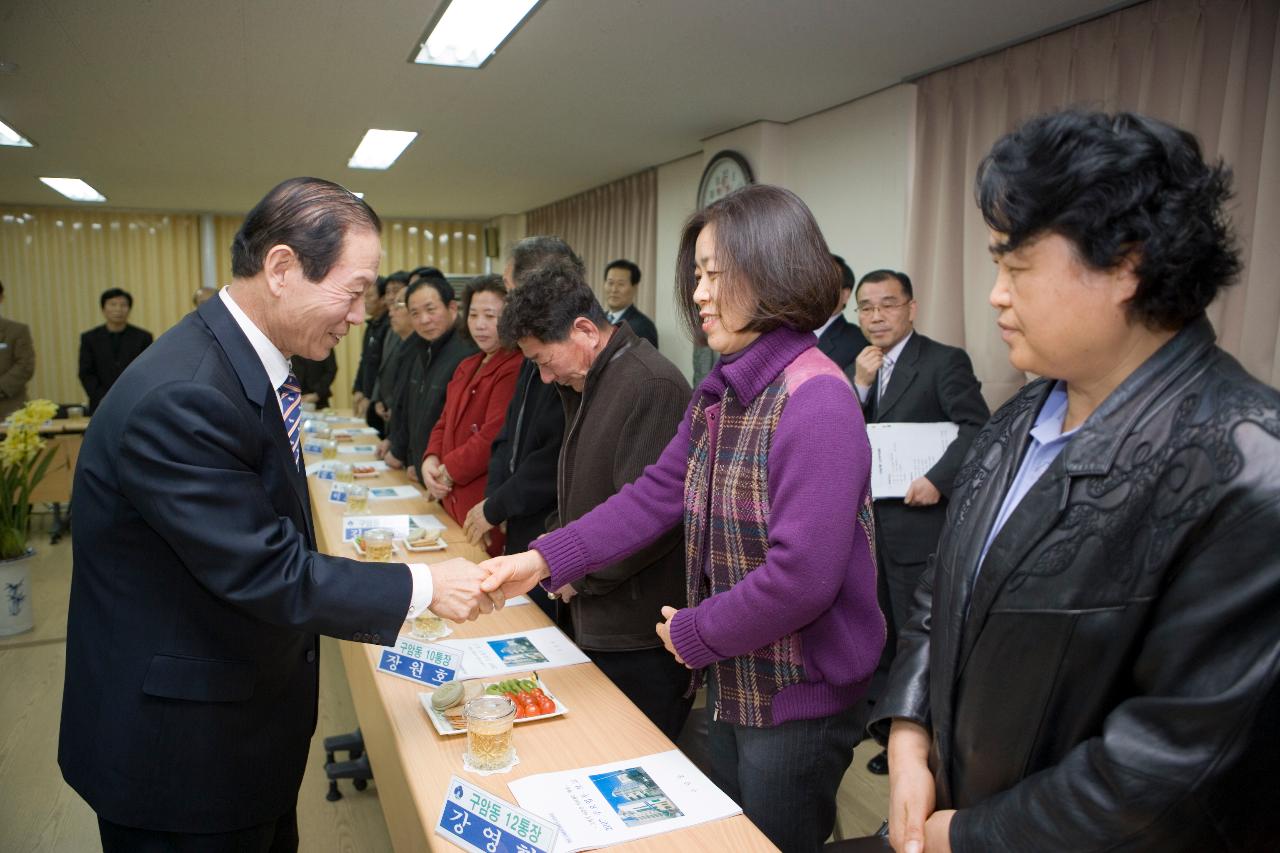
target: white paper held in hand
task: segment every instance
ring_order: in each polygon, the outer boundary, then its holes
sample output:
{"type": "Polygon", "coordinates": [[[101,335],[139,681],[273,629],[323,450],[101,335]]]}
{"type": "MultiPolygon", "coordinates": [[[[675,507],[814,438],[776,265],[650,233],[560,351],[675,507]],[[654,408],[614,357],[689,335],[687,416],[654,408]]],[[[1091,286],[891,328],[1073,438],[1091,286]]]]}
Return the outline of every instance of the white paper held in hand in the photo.
{"type": "Polygon", "coordinates": [[[931,423],[876,423],[866,425],[872,453],[872,473],[871,486],[873,499],[904,497],[911,482],[927,473],[939,460],[958,435],[958,425],[947,422],[931,423]]]}

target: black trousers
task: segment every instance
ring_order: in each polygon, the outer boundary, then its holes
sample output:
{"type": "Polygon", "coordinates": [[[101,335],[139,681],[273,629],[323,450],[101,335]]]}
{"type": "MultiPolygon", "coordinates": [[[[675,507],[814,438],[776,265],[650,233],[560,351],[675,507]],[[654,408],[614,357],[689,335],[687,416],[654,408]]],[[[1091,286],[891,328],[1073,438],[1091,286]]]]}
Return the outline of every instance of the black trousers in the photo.
{"type": "Polygon", "coordinates": [[[297,853],[299,846],[296,809],[276,819],[244,829],[221,833],[200,834],[168,832],[128,827],[98,817],[103,853],[297,853]]]}
{"type": "Polygon", "coordinates": [[[685,696],[691,683],[691,671],[676,661],[673,655],[663,647],[635,651],[611,652],[583,650],[593,662],[672,742],[677,740],[692,707],[693,696],[685,696]]]}

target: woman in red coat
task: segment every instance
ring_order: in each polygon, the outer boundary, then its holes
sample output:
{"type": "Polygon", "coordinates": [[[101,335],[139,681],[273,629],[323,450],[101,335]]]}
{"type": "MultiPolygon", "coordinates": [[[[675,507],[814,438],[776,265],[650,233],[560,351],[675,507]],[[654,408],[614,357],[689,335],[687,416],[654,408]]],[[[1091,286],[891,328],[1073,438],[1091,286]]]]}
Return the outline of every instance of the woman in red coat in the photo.
{"type": "MultiPolygon", "coordinates": [[[[506,304],[507,292],[501,275],[476,277],[465,289],[461,305],[466,331],[481,352],[460,362],[447,388],[444,410],[433,428],[421,468],[423,484],[456,522],[462,524],[469,510],[484,498],[491,447],[503,424],[508,405],[513,395],[521,361],[520,351],[502,349],[497,330],[498,320],[506,304]]],[[[502,533],[496,529],[491,532],[488,550],[492,556],[502,553],[502,533]]]]}

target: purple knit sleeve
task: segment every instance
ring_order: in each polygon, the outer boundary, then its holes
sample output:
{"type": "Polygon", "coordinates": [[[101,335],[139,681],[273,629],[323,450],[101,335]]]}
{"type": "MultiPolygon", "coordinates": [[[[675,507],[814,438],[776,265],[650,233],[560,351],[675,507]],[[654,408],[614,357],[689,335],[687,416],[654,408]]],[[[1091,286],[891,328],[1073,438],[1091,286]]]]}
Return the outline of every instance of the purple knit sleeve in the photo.
{"type": "MultiPolygon", "coordinates": [[[[695,608],[679,610],[670,627],[673,644],[682,659],[690,666],[696,668],[753,651],[808,625],[831,608],[855,558],[855,537],[861,534],[857,516],[870,474],[870,451],[857,401],[848,384],[837,377],[821,376],[803,383],[791,394],[779,420],[769,454],[769,551],[765,562],[730,589],[707,598],[695,608]]],[[[874,580],[874,565],[864,568],[874,580]]]]}
{"type": "Polygon", "coordinates": [[[551,569],[551,575],[542,585],[553,592],[601,567],[621,560],[653,542],[682,521],[684,482],[689,446],[689,418],[687,413],[677,431],[656,462],[646,468],[639,478],[577,520],[536,540],[530,547],[541,553],[551,569]]]}

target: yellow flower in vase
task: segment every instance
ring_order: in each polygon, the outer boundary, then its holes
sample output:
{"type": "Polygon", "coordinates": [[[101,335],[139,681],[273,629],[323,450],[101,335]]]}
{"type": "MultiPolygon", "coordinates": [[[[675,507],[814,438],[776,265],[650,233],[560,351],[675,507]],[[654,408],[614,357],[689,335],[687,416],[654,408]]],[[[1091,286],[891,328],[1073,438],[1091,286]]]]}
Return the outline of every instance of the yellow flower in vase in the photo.
{"type": "Polygon", "coordinates": [[[0,442],[0,559],[9,559],[26,554],[29,526],[30,496],[35,487],[45,476],[54,455],[54,448],[44,453],[45,443],[39,434],[39,428],[56,414],[57,406],[48,400],[33,400],[11,416],[3,438],[0,442]]]}

